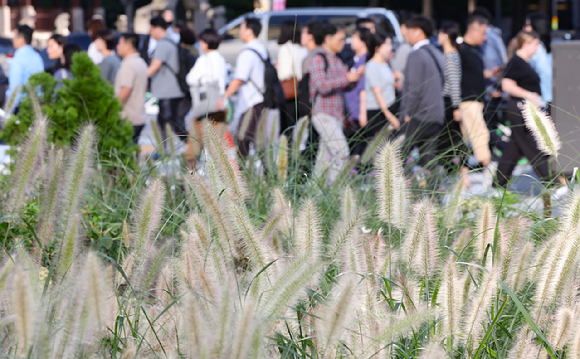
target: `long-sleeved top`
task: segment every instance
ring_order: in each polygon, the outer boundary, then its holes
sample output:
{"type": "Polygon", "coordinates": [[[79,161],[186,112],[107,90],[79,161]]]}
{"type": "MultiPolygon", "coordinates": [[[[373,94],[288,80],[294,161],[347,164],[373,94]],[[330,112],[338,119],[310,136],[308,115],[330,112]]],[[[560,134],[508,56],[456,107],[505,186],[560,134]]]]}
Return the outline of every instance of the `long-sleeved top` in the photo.
{"type": "Polygon", "coordinates": [[[226,62],[222,55],[217,51],[212,51],[199,57],[195,64],[188,74],[186,78],[188,85],[193,86],[197,84],[218,81],[221,96],[225,94],[226,81],[228,75],[226,67],[226,62]]]}
{"type": "Polygon", "coordinates": [[[547,102],[552,102],[553,97],[552,92],[552,62],[550,54],[548,54],[545,45],[540,42],[540,46],[534,55],[530,59],[530,64],[538,74],[540,78],[540,82],[542,94],[543,99],[547,102]]]}
{"type": "MultiPolygon", "coordinates": [[[[344,96],[347,108],[350,118],[355,120],[359,119],[360,113],[360,99],[361,91],[365,90],[365,76],[363,76],[356,84],[352,90],[345,92],[344,96]]],[[[353,67],[355,70],[362,66],[366,64],[366,58],[367,54],[364,54],[356,61],[353,67]]]]}
{"type": "Polygon", "coordinates": [[[348,87],[350,83],[347,77],[347,70],[344,64],[336,56],[323,48],[320,52],[326,57],[328,65],[326,71],[324,60],[320,55],[313,58],[309,71],[310,75],[309,84],[310,95],[313,105],[313,114],[317,114],[322,113],[334,117],[340,121],[344,118],[344,109],[343,90],[348,87]]]}
{"type": "Polygon", "coordinates": [[[445,75],[445,82],[443,90],[443,96],[451,99],[452,105],[456,110],[461,102],[461,80],[462,76],[461,67],[461,58],[458,52],[454,51],[455,52],[445,53],[444,56],[444,63],[445,67],[444,71],[445,75]]]}
{"type": "Polygon", "coordinates": [[[432,44],[426,44],[412,51],[409,55],[406,68],[405,67],[403,91],[401,103],[401,120],[408,116],[421,122],[431,122],[443,124],[444,116],[444,104],[442,95],[444,79],[444,62],[442,54],[432,44]]]}
{"type": "Polygon", "coordinates": [[[104,79],[105,79],[112,84],[114,84],[117,72],[121,64],[121,60],[115,53],[111,53],[109,56],[105,57],[99,66],[101,70],[101,73],[104,79]]]}
{"type": "Polygon", "coordinates": [[[103,56],[101,52],[97,50],[97,48],[95,42],[93,42],[95,41],[91,42],[87,51],[88,56],[89,56],[95,65],[99,65],[103,60],[103,56]]]}
{"type": "Polygon", "coordinates": [[[302,78],[302,71],[301,66],[308,53],[307,49],[302,46],[295,44],[290,41],[280,46],[278,54],[278,60],[277,71],[279,80],[282,81],[288,80],[296,77],[299,82],[302,78]]]}
{"type": "MultiPolygon", "coordinates": [[[[507,64],[507,52],[506,47],[501,36],[501,30],[493,26],[488,26],[486,33],[488,38],[480,48],[483,53],[483,60],[485,69],[491,70],[497,67],[507,64]]],[[[495,87],[491,86],[498,81],[497,77],[493,77],[485,80],[488,88],[488,93],[495,91],[495,87]]]]}
{"type": "Polygon", "coordinates": [[[400,45],[395,52],[394,58],[392,59],[391,64],[393,71],[397,71],[404,72],[407,64],[409,54],[411,53],[412,49],[411,45],[405,42],[400,45]]]}
{"type": "MultiPolygon", "coordinates": [[[[27,83],[30,76],[36,73],[43,72],[44,70],[44,66],[42,58],[34,49],[31,45],[26,45],[16,50],[10,63],[9,74],[9,86],[6,92],[6,99],[8,99],[17,86],[23,87],[27,83]]],[[[14,106],[18,106],[20,99],[20,95],[18,94],[15,101],[14,106]]]]}

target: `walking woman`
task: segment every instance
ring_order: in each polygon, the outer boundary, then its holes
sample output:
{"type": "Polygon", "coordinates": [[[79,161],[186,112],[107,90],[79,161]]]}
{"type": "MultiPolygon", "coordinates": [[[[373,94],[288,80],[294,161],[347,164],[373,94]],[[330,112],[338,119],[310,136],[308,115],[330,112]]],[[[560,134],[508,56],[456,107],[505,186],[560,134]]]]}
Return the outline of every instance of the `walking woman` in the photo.
{"type": "Polygon", "coordinates": [[[460,31],[459,26],[456,22],[448,21],[442,23],[438,36],[438,42],[443,47],[444,55],[444,71],[445,81],[443,91],[445,110],[445,123],[438,142],[438,151],[441,161],[448,173],[452,173],[459,169],[461,174],[461,179],[465,188],[470,187],[468,173],[469,169],[465,166],[467,149],[463,140],[460,127],[461,115],[459,108],[461,101],[461,81],[462,77],[461,66],[461,58],[457,49],[457,39],[460,31]]]}
{"type": "MultiPolygon", "coordinates": [[[[507,119],[511,125],[512,133],[510,141],[502,155],[498,166],[496,186],[502,188],[506,187],[514,169],[521,157],[527,158],[542,181],[549,182],[554,180],[555,176],[551,174],[549,164],[549,157],[538,149],[536,142],[525,125],[522,112],[525,99],[538,107],[542,103],[540,78],[530,64],[530,59],[536,52],[540,45],[539,35],[535,32],[520,31],[517,36],[517,50],[507,65],[502,81],[502,89],[511,96],[507,106],[507,119]]],[[[564,180],[559,177],[560,183],[564,180]]]]}
{"type": "Polygon", "coordinates": [[[395,80],[392,71],[387,62],[392,56],[392,39],[382,34],[378,33],[374,35],[374,42],[373,49],[369,51],[370,58],[366,65],[365,74],[365,88],[364,95],[366,110],[366,115],[361,117],[359,121],[361,127],[360,131],[361,143],[356,148],[353,154],[362,155],[367,145],[373,137],[390,123],[396,131],[400,128],[400,120],[388,109],[396,100],[394,84],[395,80]]]}
{"type": "Polygon", "coordinates": [[[50,68],[45,71],[53,75],[61,68],[63,67],[64,59],[63,53],[64,47],[67,43],[67,38],[62,35],[58,34],[54,34],[48,39],[47,54],[49,59],[54,61],[54,65],[50,68]]]}

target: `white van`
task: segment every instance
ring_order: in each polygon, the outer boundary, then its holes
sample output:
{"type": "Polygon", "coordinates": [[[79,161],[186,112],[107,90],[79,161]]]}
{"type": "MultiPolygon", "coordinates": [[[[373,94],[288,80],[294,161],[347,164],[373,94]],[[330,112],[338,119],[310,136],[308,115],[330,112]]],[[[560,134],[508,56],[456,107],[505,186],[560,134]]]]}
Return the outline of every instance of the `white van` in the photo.
{"type": "Polygon", "coordinates": [[[381,8],[364,8],[350,7],[338,8],[326,7],[324,8],[297,8],[274,12],[256,13],[249,13],[232,20],[218,31],[224,38],[219,47],[219,51],[224,57],[227,63],[235,66],[235,59],[245,44],[239,38],[239,29],[245,18],[250,16],[260,19],[262,23],[262,29],[259,38],[266,46],[273,61],[277,60],[278,46],[277,41],[280,34],[280,25],[286,20],[295,21],[301,26],[313,21],[324,22],[344,26],[348,37],[354,32],[358,18],[370,18],[374,20],[378,28],[393,38],[395,47],[404,41],[402,36],[397,18],[392,11],[381,8]]]}

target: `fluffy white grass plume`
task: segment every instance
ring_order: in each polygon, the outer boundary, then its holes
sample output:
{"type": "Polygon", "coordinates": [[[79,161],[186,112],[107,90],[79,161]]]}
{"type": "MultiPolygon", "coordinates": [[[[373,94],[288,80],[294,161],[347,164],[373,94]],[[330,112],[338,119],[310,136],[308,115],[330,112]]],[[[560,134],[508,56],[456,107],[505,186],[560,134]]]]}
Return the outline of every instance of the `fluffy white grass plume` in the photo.
{"type": "Polygon", "coordinates": [[[515,344],[509,352],[508,358],[519,359],[528,359],[539,358],[540,350],[539,346],[534,343],[535,332],[534,333],[526,328],[522,328],[517,336],[515,344]]]}
{"type": "Polygon", "coordinates": [[[580,254],[580,232],[576,231],[572,231],[566,241],[564,249],[564,256],[558,264],[556,271],[556,275],[551,279],[551,285],[554,289],[555,300],[559,300],[563,293],[574,278],[576,269],[577,271],[580,254]]]}
{"type": "Polygon", "coordinates": [[[574,309],[567,307],[563,307],[558,310],[556,314],[556,320],[552,324],[547,337],[548,341],[552,346],[555,350],[559,350],[563,349],[568,342],[571,336],[573,331],[574,321],[574,309]]]}
{"type": "Polygon", "coordinates": [[[558,152],[561,148],[561,144],[558,133],[552,120],[544,111],[537,107],[531,101],[524,101],[524,108],[522,112],[526,126],[530,131],[534,138],[537,146],[543,153],[556,157],[558,156],[558,152]]]}
{"type": "Polygon", "coordinates": [[[157,178],[152,181],[141,200],[137,209],[136,219],[132,229],[136,250],[140,253],[147,251],[151,244],[151,239],[154,234],[160,225],[163,206],[165,199],[165,185],[161,179],[157,178]]]}
{"type": "Polygon", "coordinates": [[[41,243],[46,244],[49,239],[51,239],[54,232],[54,220],[58,212],[60,200],[60,193],[62,190],[62,173],[64,162],[64,153],[63,149],[56,150],[52,149],[49,153],[48,168],[48,173],[43,185],[43,189],[41,199],[41,220],[39,234],[38,236],[41,243]]]}
{"type": "Polygon", "coordinates": [[[461,310],[464,304],[461,300],[460,289],[461,281],[458,272],[457,263],[453,261],[449,261],[445,266],[442,273],[441,286],[439,290],[440,306],[441,312],[444,316],[442,320],[443,328],[442,334],[446,336],[451,336],[459,334],[459,325],[461,314],[461,310]]]}
{"type": "Polygon", "coordinates": [[[573,329],[569,343],[568,352],[568,357],[573,358],[580,358],[580,316],[575,316],[574,318],[573,329]]]}
{"type": "Polygon", "coordinates": [[[507,232],[503,241],[502,239],[502,244],[506,244],[501,249],[499,277],[502,281],[506,282],[509,277],[510,272],[513,268],[513,265],[516,260],[516,251],[519,247],[522,240],[526,235],[527,228],[529,223],[520,217],[514,217],[506,223],[507,232]]]}
{"type": "MultiPolygon", "coordinates": [[[[198,295],[188,290],[183,297],[183,320],[186,340],[189,344],[189,352],[191,353],[191,357],[200,357],[200,354],[206,344],[206,334],[210,334],[204,329],[203,315],[200,312],[201,307],[199,302],[201,300],[198,295]]],[[[208,329],[212,329],[210,326],[208,329]]]]}
{"type": "Polygon", "coordinates": [[[237,327],[234,341],[232,345],[232,351],[230,357],[232,359],[243,359],[247,358],[248,354],[251,350],[251,344],[252,338],[250,334],[254,331],[257,324],[255,318],[256,315],[255,310],[255,303],[248,299],[244,304],[237,327]]]}
{"type": "Polygon", "coordinates": [[[336,261],[342,264],[343,268],[348,271],[359,273],[361,269],[360,255],[359,247],[360,225],[364,216],[364,211],[359,211],[349,220],[341,220],[337,226],[336,226],[332,236],[332,243],[330,243],[328,253],[327,253],[329,261],[336,261]]]}
{"type": "Polygon", "coordinates": [[[16,99],[16,98],[20,92],[21,87],[19,86],[21,85],[17,85],[13,90],[10,97],[7,100],[4,107],[4,110],[6,114],[12,114],[13,110],[14,110],[14,106],[16,99]]]}
{"type": "Polygon", "coordinates": [[[508,284],[513,291],[516,292],[520,290],[525,282],[530,276],[531,269],[528,267],[530,266],[529,259],[533,252],[534,246],[532,242],[526,241],[522,246],[521,250],[518,253],[517,259],[514,264],[515,264],[513,272],[510,277],[511,278],[508,284]]]}
{"type": "Polygon", "coordinates": [[[92,124],[88,124],[84,126],[76,140],[76,144],[74,148],[71,161],[66,173],[65,190],[65,198],[66,204],[63,212],[65,217],[63,222],[66,228],[69,221],[77,210],[80,199],[84,191],[89,174],[91,170],[95,143],[96,139],[96,127],[92,124]]]}
{"type": "Polygon", "coordinates": [[[319,218],[320,216],[315,204],[313,203],[311,199],[307,199],[301,207],[296,220],[295,240],[295,254],[298,256],[310,256],[313,258],[319,258],[322,242],[322,232],[319,218]]]}
{"type": "Polygon", "coordinates": [[[33,295],[28,276],[24,271],[22,267],[18,265],[15,269],[12,282],[12,302],[11,300],[12,311],[15,317],[15,324],[18,341],[18,347],[21,353],[27,353],[29,346],[33,343],[35,326],[36,305],[34,302],[33,295]]]}
{"type": "Polygon", "coordinates": [[[403,248],[405,259],[411,268],[416,271],[422,276],[434,277],[438,259],[438,237],[434,212],[434,208],[431,202],[427,200],[422,200],[413,206],[413,221],[406,235],[403,248]]]}
{"type": "Polygon", "coordinates": [[[487,312],[497,293],[497,270],[493,269],[492,271],[485,273],[476,295],[474,299],[471,303],[465,315],[466,320],[463,326],[465,335],[465,343],[467,351],[472,355],[483,334],[483,326],[487,321],[487,312]]]}
{"type": "Polygon", "coordinates": [[[564,220],[564,230],[569,229],[580,228],[580,192],[574,191],[570,197],[568,206],[564,213],[565,213],[564,220]]]}
{"type": "Polygon", "coordinates": [[[407,220],[406,211],[409,196],[406,185],[399,151],[394,143],[386,142],[381,149],[375,161],[376,174],[377,180],[377,192],[379,209],[378,210],[379,218],[385,222],[399,229],[403,228],[407,220]]]}
{"type": "Polygon", "coordinates": [[[228,151],[223,139],[218,136],[209,121],[204,121],[203,130],[205,142],[212,160],[215,164],[216,168],[216,172],[220,179],[227,187],[229,194],[234,198],[242,202],[247,195],[246,187],[239,169],[239,165],[236,159],[231,159],[228,155],[228,151]]]}
{"type": "Polygon", "coordinates": [[[421,351],[419,358],[420,359],[447,359],[447,355],[445,351],[437,341],[433,340],[421,351]]]}
{"type": "Polygon", "coordinates": [[[30,132],[27,138],[22,145],[22,150],[19,155],[11,186],[12,190],[8,202],[8,212],[18,211],[25,203],[27,195],[30,190],[35,172],[40,166],[44,155],[44,150],[46,146],[46,142],[48,123],[46,118],[42,117],[36,119],[30,132]]]}
{"type": "Polygon", "coordinates": [[[287,177],[288,157],[288,139],[286,135],[281,135],[278,152],[278,180],[285,181],[287,177]]]}
{"type": "Polygon", "coordinates": [[[342,218],[346,220],[350,220],[357,211],[358,209],[356,198],[353,189],[348,184],[342,192],[341,205],[342,203],[341,210],[342,214],[342,218]]]}
{"type": "Polygon", "coordinates": [[[106,294],[106,285],[103,274],[103,270],[99,263],[97,256],[94,252],[90,252],[86,258],[85,273],[85,279],[87,283],[87,306],[92,317],[95,322],[95,326],[97,330],[101,330],[105,328],[106,314],[108,312],[106,307],[107,303],[106,294]]]}
{"type": "Polygon", "coordinates": [[[0,300],[2,297],[2,293],[5,288],[8,281],[9,274],[12,269],[14,265],[14,261],[10,260],[12,259],[7,259],[4,264],[0,267],[0,300]]]}
{"type": "MultiPolygon", "coordinates": [[[[486,250],[489,244],[493,245],[497,217],[492,203],[486,200],[483,204],[480,214],[477,221],[476,235],[479,237],[475,239],[476,247],[476,251],[477,258],[481,261],[483,260],[486,250]]],[[[483,266],[489,267],[487,264],[491,263],[492,255],[492,249],[490,248],[487,253],[487,259],[483,266]]]]}
{"type": "Polygon", "coordinates": [[[320,335],[322,335],[326,344],[322,346],[325,348],[324,352],[337,350],[333,348],[341,339],[342,334],[351,320],[355,315],[355,310],[360,299],[357,292],[357,287],[359,280],[355,274],[345,274],[340,278],[337,286],[330,295],[329,301],[320,315],[321,321],[320,335]]]}
{"type": "Polygon", "coordinates": [[[77,242],[81,239],[79,235],[81,223],[81,218],[79,212],[73,216],[72,223],[68,227],[64,237],[64,239],[58,258],[58,272],[60,276],[64,276],[69,269],[72,264],[74,257],[78,252],[80,247],[77,242]]]}

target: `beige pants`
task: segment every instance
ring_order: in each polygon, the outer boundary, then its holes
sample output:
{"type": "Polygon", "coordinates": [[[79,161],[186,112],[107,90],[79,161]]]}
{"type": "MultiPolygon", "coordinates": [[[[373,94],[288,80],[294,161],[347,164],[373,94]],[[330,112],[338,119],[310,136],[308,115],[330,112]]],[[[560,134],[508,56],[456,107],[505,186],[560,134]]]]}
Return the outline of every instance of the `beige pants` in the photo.
{"type": "Polygon", "coordinates": [[[491,153],[489,147],[490,135],[483,116],[484,104],[477,101],[467,101],[460,103],[459,107],[462,119],[460,126],[465,142],[469,141],[473,150],[475,156],[478,162],[488,164],[491,160],[491,153]]]}

